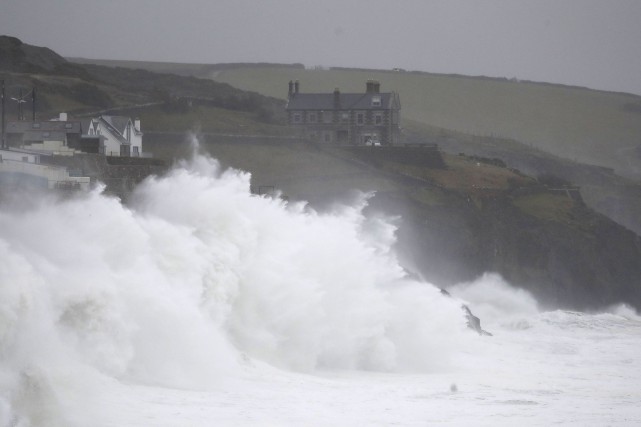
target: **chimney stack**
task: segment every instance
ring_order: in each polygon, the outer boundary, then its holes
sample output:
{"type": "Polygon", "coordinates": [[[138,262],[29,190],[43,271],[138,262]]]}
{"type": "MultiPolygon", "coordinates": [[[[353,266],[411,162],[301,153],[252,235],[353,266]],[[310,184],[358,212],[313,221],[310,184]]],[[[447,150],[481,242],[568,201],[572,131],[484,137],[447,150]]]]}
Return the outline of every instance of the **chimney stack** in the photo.
{"type": "Polygon", "coordinates": [[[292,80],[290,80],[288,86],[288,98],[292,98],[291,97],[293,94],[293,88],[294,84],[292,80]]]}
{"type": "Polygon", "coordinates": [[[139,118],[135,118],[134,122],[134,126],[137,131],[140,132],[141,130],[141,122],[139,118]]]}
{"type": "Polygon", "coordinates": [[[66,112],[62,112],[60,113],[59,114],[59,121],[61,121],[66,122],[68,117],[66,112]]]}
{"type": "Polygon", "coordinates": [[[334,109],[341,109],[340,94],[339,88],[335,88],[334,93],[334,109]]]}
{"type": "Polygon", "coordinates": [[[294,93],[295,95],[299,93],[299,81],[297,80],[295,80],[294,85],[294,93]]]}

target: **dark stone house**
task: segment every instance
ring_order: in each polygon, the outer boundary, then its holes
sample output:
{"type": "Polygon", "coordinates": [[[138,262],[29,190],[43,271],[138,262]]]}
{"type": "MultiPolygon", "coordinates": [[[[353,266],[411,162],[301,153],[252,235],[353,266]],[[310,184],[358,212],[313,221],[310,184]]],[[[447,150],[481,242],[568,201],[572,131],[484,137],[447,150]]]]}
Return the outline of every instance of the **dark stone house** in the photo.
{"type": "Polygon", "coordinates": [[[300,93],[298,81],[289,83],[288,102],[286,108],[289,125],[300,130],[302,136],[315,141],[338,144],[349,144],[390,145],[398,142],[400,129],[400,98],[396,92],[380,92],[380,82],[369,80],[366,84],[366,89],[364,93],[341,93],[338,88],[332,93],[300,93]]]}

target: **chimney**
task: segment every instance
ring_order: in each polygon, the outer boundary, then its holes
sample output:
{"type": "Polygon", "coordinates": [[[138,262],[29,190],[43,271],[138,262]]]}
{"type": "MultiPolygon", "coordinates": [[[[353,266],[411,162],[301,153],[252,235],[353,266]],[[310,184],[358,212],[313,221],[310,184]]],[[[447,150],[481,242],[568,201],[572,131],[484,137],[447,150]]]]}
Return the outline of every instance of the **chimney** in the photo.
{"type": "Polygon", "coordinates": [[[294,84],[292,80],[290,80],[288,86],[288,99],[289,97],[290,99],[293,94],[293,90],[294,84]]]}
{"type": "Polygon", "coordinates": [[[334,109],[341,109],[340,94],[339,88],[335,88],[334,93],[333,91],[334,99],[334,109]]]}
{"type": "Polygon", "coordinates": [[[141,131],[141,122],[139,118],[136,118],[134,121],[134,125],[135,129],[139,132],[141,131]]]}
{"type": "Polygon", "coordinates": [[[371,80],[367,80],[366,85],[366,93],[380,93],[380,84],[378,81],[369,79],[371,80]]]}
{"type": "Polygon", "coordinates": [[[63,121],[66,122],[67,120],[67,113],[63,112],[62,111],[59,115],[59,121],[63,121]]]}
{"type": "Polygon", "coordinates": [[[297,79],[294,83],[294,93],[295,95],[299,93],[299,82],[297,79]]]}

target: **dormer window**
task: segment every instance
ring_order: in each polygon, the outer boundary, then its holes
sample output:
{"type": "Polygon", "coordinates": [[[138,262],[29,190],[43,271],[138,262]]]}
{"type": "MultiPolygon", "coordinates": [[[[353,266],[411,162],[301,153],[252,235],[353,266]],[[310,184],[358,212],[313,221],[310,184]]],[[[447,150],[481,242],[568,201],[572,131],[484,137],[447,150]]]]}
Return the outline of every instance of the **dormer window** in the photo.
{"type": "Polygon", "coordinates": [[[372,106],[375,107],[380,107],[381,105],[381,96],[372,96],[371,103],[372,106]]]}

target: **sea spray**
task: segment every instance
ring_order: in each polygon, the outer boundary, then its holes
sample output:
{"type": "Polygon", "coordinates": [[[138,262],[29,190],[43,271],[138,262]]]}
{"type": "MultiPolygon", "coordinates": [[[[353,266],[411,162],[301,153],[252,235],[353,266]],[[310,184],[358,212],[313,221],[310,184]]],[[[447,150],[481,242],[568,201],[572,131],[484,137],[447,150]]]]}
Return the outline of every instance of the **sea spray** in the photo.
{"type": "Polygon", "coordinates": [[[492,325],[501,324],[505,326],[511,325],[516,328],[528,327],[524,319],[536,315],[539,311],[537,301],[528,291],[512,287],[499,275],[495,273],[485,273],[475,280],[455,285],[447,289],[452,295],[467,303],[474,310],[474,314],[481,318],[484,325],[492,325]]]}
{"type": "Polygon", "coordinates": [[[250,194],[250,174],[230,169],[223,171],[215,160],[199,154],[162,177],[150,177],[135,191],[130,207],[98,190],[59,202],[44,198],[22,213],[15,210],[0,212],[0,293],[1,387],[0,403],[13,409],[12,419],[31,416],[17,403],[28,372],[40,372],[36,378],[47,378],[48,390],[70,399],[60,388],[83,389],[57,383],[54,378],[75,378],[70,372],[89,372],[122,381],[196,389],[207,388],[226,375],[234,375],[241,356],[263,360],[281,368],[308,371],[317,369],[438,370],[460,342],[470,336],[458,300],[442,297],[435,286],[407,278],[392,251],[395,227],[392,222],[362,215],[368,196],[363,194],[359,202],[322,215],[301,203],[287,203],[277,198],[258,197],[250,194]]]}

